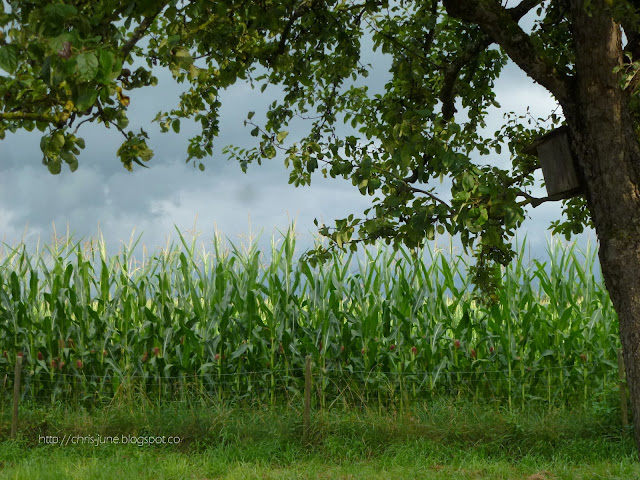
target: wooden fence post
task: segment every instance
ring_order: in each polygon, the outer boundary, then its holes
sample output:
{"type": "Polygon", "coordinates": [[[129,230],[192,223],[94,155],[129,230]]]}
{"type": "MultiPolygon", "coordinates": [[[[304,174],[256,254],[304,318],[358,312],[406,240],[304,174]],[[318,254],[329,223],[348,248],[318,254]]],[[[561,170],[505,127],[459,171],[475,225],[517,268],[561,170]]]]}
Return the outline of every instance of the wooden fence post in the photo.
{"type": "Polygon", "coordinates": [[[311,379],[311,356],[307,354],[305,365],[305,383],[304,402],[303,425],[303,441],[306,445],[309,441],[310,423],[311,392],[312,377],[311,379]]]}
{"type": "Polygon", "coordinates": [[[16,359],[14,381],[13,407],[12,418],[12,422],[10,436],[12,440],[16,439],[17,434],[18,420],[18,410],[20,398],[20,383],[22,363],[22,355],[17,355],[16,359]]]}
{"type": "Polygon", "coordinates": [[[620,396],[621,418],[623,428],[627,428],[628,424],[627,397],[625,377],[625,370],[622,349],[618,349],[617,354],[619,374],[619,392],[620,396]]]}

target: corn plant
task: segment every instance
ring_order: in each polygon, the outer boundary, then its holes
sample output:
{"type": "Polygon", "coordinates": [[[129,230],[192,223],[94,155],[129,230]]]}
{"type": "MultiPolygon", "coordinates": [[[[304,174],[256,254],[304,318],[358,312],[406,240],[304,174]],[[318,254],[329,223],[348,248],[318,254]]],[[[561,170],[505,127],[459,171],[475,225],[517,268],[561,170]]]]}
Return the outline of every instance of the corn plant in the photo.
{"type": "Polygon", "coordinates": [[[284,235],[280,250],[272,240],[270,264],[265,264],[255,242],[242,251],[232,244],[232,251],[224,250],[219,236],[214,237],[214,253],[199,251],[178,232],[182,248],[172,245],[135,268],[130,250],[108,259],[104,241],[47,246],[52,265],[39,252],[29,257],[25,245],[7,249],[6,258],[0,257],[0,363],[5,395],[10,391],[12,366],[17,355],[24,356],[26,395],[35,401],[92,402],[141,397],[160,402],[195,398],[216,401],[257,401],[270,404],[298,399],[303,388],[304,358],[311,354],[315,367],[317,398],[322,407],[343,403],[403,405],[415,399],[447,395],[462,396],[508,405],[544,402],[551,406],[603,398],[614,388],[617,376],[618,322],[605,289],[596,276],[597,259],[589,244],[586,253],[552,239],[548,246],[548,261],[524,262],[526,241],[519,244],[517,260],[503,270],[503,284],[495,304],[488,306],[473,302],[468,274],[469,259],[449,249],[427,247],[414,256],[402,249],[394,253],[380,247],[365,250],[363,260],[337,252],[331,261],[314,269],[294,260],[296,238],[293,225],[284,235]]]}

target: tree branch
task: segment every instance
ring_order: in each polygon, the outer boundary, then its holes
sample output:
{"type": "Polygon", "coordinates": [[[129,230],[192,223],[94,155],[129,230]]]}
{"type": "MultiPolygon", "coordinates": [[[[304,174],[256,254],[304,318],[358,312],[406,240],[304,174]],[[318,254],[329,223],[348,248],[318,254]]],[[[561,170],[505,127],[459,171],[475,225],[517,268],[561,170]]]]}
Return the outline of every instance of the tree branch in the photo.
{"type": "MultiPolygon", "coordinates": [[[[403,50],[415,58],[420,61],[425,62],[425,64],[433,64],[433,60],[431,60],[415,50],[406,45],[400,41],[394,36],[387,33],[378,28],[378,27],[374,20],[373,24],[366,18],[365,21],[373,31],[386,38],[396,46],[403,50]]],[[[428,38],[431,33],[432,32],[428,32],[426,38],[425,36],[425,41],[428,41],[428,38]]]]}
{"type": "Polygon", "coordinates": [[[435,195],[427,191],[411,186],[408,187],[412,192],[417,193],[422,193],[424,194],[433,200],[434,200],[440,203],[446,207],[449,211],[453,212],[453,208],[446,202],[441,199],[435,195]]]}
{"type": "Polygon", "coordinates": [[[129,39],[123,46],[121,51],[123,59],[127,59],[126,58],[137,43],[144,35],[148,29],[152,24],[156,18],[162,11],[168,2],[163,2],[159,8],[151,15],[144,18],[143,20],[134,31],[132,35],[129,39]]]}
{"type": "Polygon", "coordinates": [[[455,86],[460,72],[463,67],[472,61],[483,51],[490,46],[492,42],[487,35],[482,34],[481,37],[476,39],[467,45],[462,54],[456,57],[455,60],[447,65],[444,72],[444,82],[440,92],[439,98],[442,103],[442,118],[445,123],[450,121],[453,117],[456,111],[455,106],[455,86]]]}
{"type": "MultiPolygon", "coordinates": [[[[446,206],[448,210],[453,211],[452,207],[449,204],[430,192],[409,185],[409,183],[417,180],[418,172],[415,168],[411,177],[403,178],[389,171],[383,169],[374,165],[373,166],[374,169],[379,171],[386,176],[390,176],[401,182],[405,184],[408,189],[415,193],[422,193],[434,200],[446,206]],[[414,175],[417,178],[413,179],[414,175]]],[[[422,158],[422,167],[427,162],[430,157],[425,154],[422,158]]]]}
{"type": "Polygon", "coordinates": [[[528,199],[517,204],[520,206],[531,204],[534,209],[541,204],[549,201],[553,201],[555,200],[549,197],[544,197],[540,198],[534,197],[523,191],[519,190],[518,192],[518,196],[522,196],[528,199]]]}
{"type": "Polygon", "coordinates": [[[432,155],[423,154],[421,163],[417,167],[412,170],[411,176],[403,178],[402,181],[406,183],[413,183],[417,181],[419,177],[420,170],[428,163],[428,161],[432,159],[432,155]]]}
{"type": "Polygon", "coordinates": [[[542,3],[543,0],[524,0],[516,6],[509,9],[508,10],[513,18],[517,21],[525,15],[531,10],[537,6],[542,3]]]}
{"type": "MultiPolygon", "coordinates": [[[[450,121],[453,117],[456,111],[454,103],[455,101],[455,85],[458,79],[458,76],[463,67],[473,61],[494,42],[489,35],[483,33],[467,44],[462,53],[455,58],[453,62],[447,64],[444,73],[444,81],[439,98],[443,105],[442,110],[442,115],[444,122],[450,121]]],[[[517,6],[506,10],[516,24],[524,15],[537,5],[543,0],[524,0],[517,6]]]]}
{"type": "Polygon", "coordinates": [[[558,71],[555,65],[545,59],[544,51],[537,49],[529,37],[518,24],[513,15],[523,15],[540,2],[525,0],[513,9],[508,10],[503,7],[495,0],[444,0],[444,5],[450,15],[463,21],[478,25],[494,42],[500,45],[513,61],[537,82],[549,90],[561,103],[569,99],[569,77],[558,71]]]}
{"type": "Polygon", "coordinates": [[[26,112],[0,112],[0,121],[6,121],[27,120],[38,121],[50,123],[57,123],[61,120],[55,115],[38,113],[26,112]]]}
{"type": "MultiPolygon", "coordinates": [[[[437,21],[435,26],[427,32],[422,43],[423,45],[423,49],[427,52],[430,50],[433,44],[437,30],[437,21]]],[[[430,11],[431,17],[438,17],[438,12],[439,0],[433,0],[430,11]]]]}

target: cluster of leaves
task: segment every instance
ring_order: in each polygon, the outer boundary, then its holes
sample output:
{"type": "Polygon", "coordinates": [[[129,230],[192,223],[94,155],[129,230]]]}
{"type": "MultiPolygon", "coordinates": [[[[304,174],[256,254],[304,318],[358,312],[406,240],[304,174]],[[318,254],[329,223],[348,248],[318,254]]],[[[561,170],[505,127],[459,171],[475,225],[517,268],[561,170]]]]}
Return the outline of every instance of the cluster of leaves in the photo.
{"type": "Polygon", "coordinates": [[[31,2],[11,1],[7,9],[4,3],[0,5],[0,68],[9,76],[0,74],[0,95],[3,99],[0,114],[0,138],[4,138],[6,131],[14,132],[21,128],[31,132],[36,128],[44,133],[41,142],[44,163],[52,174],[60,173],[63,159],[74,172],[78,167],[77,155],[85,146],[83,139],[75,135],[83,123],[98,121],[121,130],[126,142],[118,153],[125,167],[131,170],[131,161],[149,160],[151,151],[140,147],[142,136],[124,131],[128,124],[126,112],[130,99],[123,91],[156,84],[156,80],[149,71],[142,68],[132,72],[123,66],[125,62],[132,63],[132,52],[136,51],[134,42],[128,44],[123,41],[132,24],[147,14],[154,2],[133,2],[129,4],[107,0],[99,2],[31,2]]]}
{"type": "MultiPolygon", "coordinates": [[[[270,105],[262,121],[250,111],[245,122],[256,142],[251,148],[228,147],[225,151],[246,170],[249,164],[283,154],[291,185],[307,185],[318,168],[324,176],[349,178],[362,194],[374,196],[374,206],[363,213],[369,217],[337,219],[335,229],[322,225],[319,232],[331,239],[331,247],[312,250],[304,258],[312,263],[327,260],[333,247],[356,249],[359,242],[370,244],[380,239],[415,250],[437,234],[460,235],[465,248],[473,249],[478,259],[474,271],[478,285],[493,299],[499,279],[495,265],[508,263],[515,255],[510,246],[513,234],[524,219],[534,180],[535,158],[522,152],[522,147],[559,120],[525,129],[520,121],[508,123],[492,138],[482,133],[489,109],[497,106],[494,84],[508,58],[481,27],[446,14],[450,5],[461,3],[430,0],[397,3],[385,0],[263,1],[226,0],[212,1],[147,0],[126,3],[104,0],[93,2],[59,0],[55,2],[14,0],[0,10],[0,67],[11,76],[0,76],[0,95],[5,98],[0,116],[0,131],[38,128],[46,133],[42,143],[44,162],[53,174],[59,172],[62,160],[77,169],[76,153],[85,145],[75,135],[81,123],[94,120],[119,129],[126,139],[118,153],[127,170],[152,158],[145,133],[126,132],[129,98],[124,91],[156,84],[153,68],[167,67],[178,82],[190,83],[175,108],[155,117],[162,130],[179,133],[182,119],[193,118],[202,130],[189,141],[187,162],[211,156],[219,128],[220,92],[240,80],[265,93],[274,84],[284,93],[270,105]],[[372,42],[375,50],[391,59],[390,79],[382,93],[370,94],[364,81],[371,68],[360,61],[362,42],[372,42]],[[507,142],[513,161],[510,169],[479,161],[480,157],[499,153],[507,142]],[[287,135],[290,122],[307,119],[309,129],[292,143],[287,135]],[[136,59],[147,63],[133,72],[123,66],[136,59]]],[[[483,6],[513,21],[509,26],[515,33],[518,19],[536,7],[538,18],[528,39],[532,49],[561,74],[571,74],[575,64],[566,2],[524,2],[508,10],[493,1],[483,6]]],[[[568,222],[552,224],[556,232],[577,233],[590,219],[583,199],[565,201],[568,222]]],[[[613,12],[622,18],[626,11],[613,12]]]]}

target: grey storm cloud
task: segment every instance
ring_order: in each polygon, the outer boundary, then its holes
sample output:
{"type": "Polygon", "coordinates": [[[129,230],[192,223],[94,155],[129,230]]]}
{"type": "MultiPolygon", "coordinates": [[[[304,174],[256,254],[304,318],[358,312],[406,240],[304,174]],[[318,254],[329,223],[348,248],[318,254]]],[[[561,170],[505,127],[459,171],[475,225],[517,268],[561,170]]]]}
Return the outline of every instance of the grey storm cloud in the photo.
{"type": "MultiPolygon", "coordinates": [[[[207,169],[203,172],[185,162],[188,138],[198,132],[193,122],[182,122],[181,134],[161,133],[157,125],[150,123],[158,111],[171,109],[177,105],[179,94],[185,87],[174,82],[167,71],[160,71],[158,87],[131,92],[130,125],[132,129],[144,128],[151,137],[149,144],[156,154],[146,170],[134,164],[134,172],[126,171],[115,154],[123,139],[118,131],[91,124],[79,132],[88,145],[79,157],[79,169],[73,173],[63,167],[61,174],[53,177],[41,163],[39,132],[10,134],[0,145],[0,240],[13,247],[23,239],[29,251],[34,251],[36,243],[50,243],[54,223],[57,235],[66,235],[67,224],[74,240],[96,238],[99,230],[105,241],[109,255],[115,255],[134,237],[144,233],[133,255],[141,259],[143,243],[150,253],[165,246],[169,238],[179,245],[174,223],[182,233],[192,228],[197,217],[196,230],[200,232],[199,242],[210,250],[215,231],[235,242],[264,230],[260,243],[262,252],[269,252],[272,235],[277,241],[293,220],[297,220],[296,230],[300,235],[297,246],[298,252],[313,245],[313,237],[318,235],[313,219],[333,227],[333,220],[353,214],[364,219],[364,210],[372,205],[372,196],[362,196],[349,180],[324,178],[320,172],[312,177],[312,185],[298,188],[288,184],[289,173],[279,156],[260,165],[250,164],[245,175],[236,162],[227,160],[221,152],[225,145],[252,146],[254,140],[243,123],[249,110],[255,110],[258,121],[279,91],[271,85],[263,95],[242,82],[222,94],[221,131],[214,156],[203,161],[207,169]]],[[[534,116],[546,117],[556,105],[542,87],[536,85],[511,62],[495,84],[500,108],[491,109],[486,133],[491,134],[501,126],[504,112],[525,113],[528,106],[534,116]]],[[[519,234],[520,239],[526,234],[537,256],[543,256],[547,243],[549,222],[561,217],[559,203],[547,203],[529,211],[530,216],[519,234]]],[[[374,72],[366,81],[371,91],[382,91],[389,77],[389,59],[369,51],[363,55],[363,62],[373,64],[374,72]]],[[[305,125],[291,126],[289,139],[293,141],[305,132],[305,125]]],[[[506,165],[510,158],[504,153],[490,161],[506,165]]],[[[533,192],[544,197],[544,190],[533,192]]],[[[584,244],[586,234],[579,238],[584,244]]]]}

